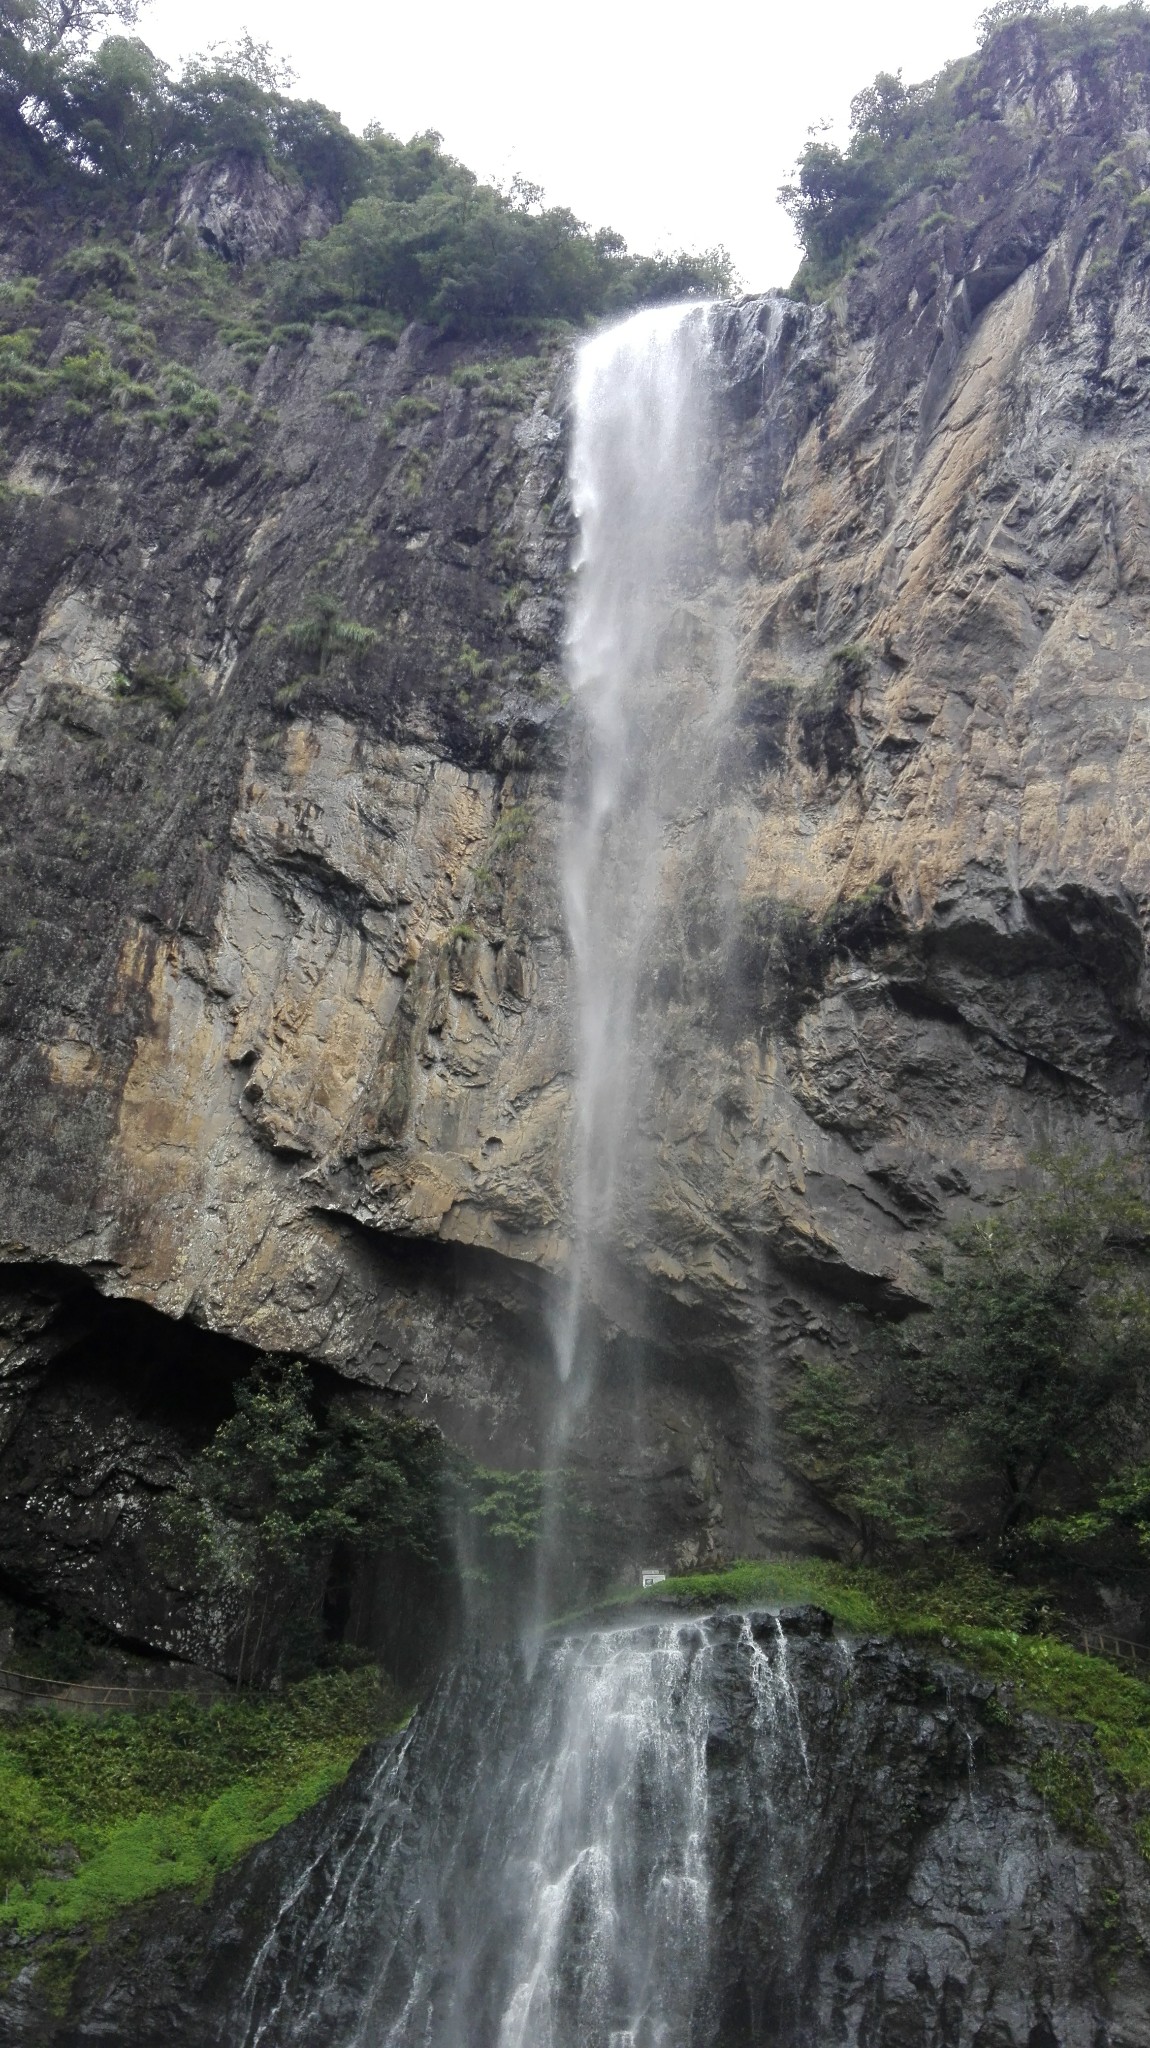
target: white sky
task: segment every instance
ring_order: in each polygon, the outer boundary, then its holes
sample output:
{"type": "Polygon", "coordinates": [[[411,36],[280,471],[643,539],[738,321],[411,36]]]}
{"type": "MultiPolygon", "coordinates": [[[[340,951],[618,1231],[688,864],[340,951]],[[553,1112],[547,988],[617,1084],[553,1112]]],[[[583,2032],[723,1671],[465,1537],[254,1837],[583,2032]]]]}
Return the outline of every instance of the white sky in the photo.
{"type": "Polygon", "coordinates": [[[483,178],[505,179],[516,172],[543,186],[549,203],[568,205],[594,226],[613,225],[639,250],[726,245],[751,290],[786,284],[797,262],[793,235],[775,197],[812,125],[828,120],[844,134],[850,97],[883,68],[917,81],[975,46],[975,24],[986,0],[821,0],[803,7],[792,0],[736,0],[679,11],[665,0],[583,0],[578,8],[547,7],[538,0],[403,0],[388,9],[352,0],[152,0],[136,31],[168,62],[246,29],[291,59],[300,76],[294,91],[333,106],[356,131],[373,118],[401,138],[430,127],[442,132],[446,147],[483,178]]]}

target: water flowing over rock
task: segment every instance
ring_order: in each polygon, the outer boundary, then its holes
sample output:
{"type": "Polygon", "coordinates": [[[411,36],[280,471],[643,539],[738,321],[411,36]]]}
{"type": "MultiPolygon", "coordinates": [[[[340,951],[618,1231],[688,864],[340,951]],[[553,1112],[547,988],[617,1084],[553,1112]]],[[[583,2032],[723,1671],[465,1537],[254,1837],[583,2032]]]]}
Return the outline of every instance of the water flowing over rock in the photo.
{"type": "MultiPolygon", "coordinates": [[[[516,1649],[466,1662],[446,1677],[404,1737],[364,1761],[349,1786],[222,1881],[210,1909],[180,1906],[90,1958],[80,1981],[84,2025],[67,2040],[129,2048],[441,2048],[1002,2048],[1143,2048],[1150,2039],[1150,1977],[1133,1928],[1099,1964],[1095,1921],[1138,1892],[1137,1854],[1058,1838],[1026,1769],[1050,1730],[1006,1725],[992,1686],[883,1642],[844,1642],[810,1609],[653,1622],[551,1642],[530,1669],[516,1649]]],[[[1098,1814],[1114,1825],[1114,1797],[1103,1793],[1098,1814]]]]}

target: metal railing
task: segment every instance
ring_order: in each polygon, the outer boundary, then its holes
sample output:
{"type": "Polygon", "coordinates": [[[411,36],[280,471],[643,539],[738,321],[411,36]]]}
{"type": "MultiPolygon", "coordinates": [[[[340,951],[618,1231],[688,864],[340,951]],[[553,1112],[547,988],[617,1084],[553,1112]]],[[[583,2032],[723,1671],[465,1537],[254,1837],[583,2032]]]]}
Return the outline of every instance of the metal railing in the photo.
{"type": "Polygon", "coordinates": [[[0,1691],[30,1702],[50,1703],[90,1711],[123,1708],[131,1709],[147,1703],[164,1704],[176,1696],[201,1704],[224,1698],[230,1689],[172,1685],[136,1685],[105,1682],[55,1680],[0,1667],[0,1691]]]}

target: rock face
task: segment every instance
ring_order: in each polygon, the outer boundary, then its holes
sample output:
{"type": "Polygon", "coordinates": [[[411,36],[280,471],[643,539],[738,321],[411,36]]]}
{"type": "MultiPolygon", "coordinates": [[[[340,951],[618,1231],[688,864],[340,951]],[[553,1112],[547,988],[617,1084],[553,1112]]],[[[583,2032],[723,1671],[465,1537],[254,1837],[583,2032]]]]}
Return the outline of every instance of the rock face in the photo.
{"type": "Polygon", "coordinates": [[[196,166],[181,183],[174,207],[174,233],[182,230],[227,261],[240,264],[277,257],[295,257],[304,241],[319,237],[333,224],[335,211],[325,206],[315,193],[297,189],[274,176],[260,160],[236,151],[196,166]]]}
{"type": "MultiPolygon", "coordinates": [[[[1065,1735],[1010,1715],[989,1684],[879,1641],[840,1642],[816,1609],[647,1625],[550,1645],[529,1675],[514,1653],[466,1664],[446,1676],[404,1742],[366,1755],[347,1786],[220,1881],[209,1906],[163,1901],[93,1949],[76,1978],[69,2018],[52,2023],[22,1983],[8,1994],[8,2023],[46,2048],[108,2043],[118,2048],[240,2048],[373,2039],[475,2048],[515,2039],[560,2048],[608,2040],[639,2015],[639,2037],[699,2048],[769,2042],[780,2048],[920,2048],[1142,2048],[1150,2039],[1147,1872],[1112,1793],[1102,1793],[1084,1843],[1058,1831],[1033,1783],[1065,1735]]],[[[1089,1788],[1089,1757],[1065,1759],[1089,1788]]]]}
{"type": "MultiPolygon", "coordinates": [[[[133,1302],[243,1345],[299,1353],[427,1411],[491,1463],[537,1462],[550,1302],[567,1251],[564,1166],[571,1069],[566,953],[554,862],[571,731],[560,645],[572,524],[563,482],[567,357],[471,354],[411,328],[397,350],[330,326],[272,346],[241,390],[234,352],[185,323],[179,345],[221,399],[222,449],[43,407],[15,439],[0,517],[3,810],[3,1240],[14,1316],[0,1480],[31,1518],[82,1479],[54,1421],[56,1357],[77,1359],[76,1286],[133,1302]],[[374,647],[306,674],[283,636],[312,590],[378,632],[374,647]],[[175,677],[189,707],[177,716],[155,676],[175,677]]],[[[854,1343],[850,1306],[909,1307],[921,1289],[920,1248],[942,1223],[1013,1188],[1036,1147],[1137,1141],[1145,1112],[1149,734],[1146,268],[1135,190],[1148,174],[1146,77],[1073,59],[1053,72],[1019,29],[979,85],[980,157],[939,218],[930,193],[903,202],[830,305],[750,300],[717,322],[714,520],[662,658],[707,668],[729,651],[736,696],[722,804],[670,835],[664,912],[641,992],[640,1182],[601,1306],[610,1365],[570,1454],[595,1499],[602,1571],[829,1534],[772,1456],[769,1405],[795,1357],[854,1343]]],[[[56,1571],[47,1534],[22,1556],[1,1530],[3,1574],[43,1597],[56,1571]]],[[[58,352],[76,346],[87,316],[61,309],[58,352]]],[[[91,1542],[109,1556],[129,1505],[91,1542]]],[[[121,1474],[115,1499],[139,1504],[141,1482],[121,1474]]]]}

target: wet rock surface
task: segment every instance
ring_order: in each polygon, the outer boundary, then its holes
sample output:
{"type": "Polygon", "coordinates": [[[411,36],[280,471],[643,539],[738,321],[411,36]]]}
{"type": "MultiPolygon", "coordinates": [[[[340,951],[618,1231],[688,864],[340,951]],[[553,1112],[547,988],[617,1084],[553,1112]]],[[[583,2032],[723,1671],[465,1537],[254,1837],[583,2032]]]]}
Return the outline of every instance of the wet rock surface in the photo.
{"type": "Polygon", "coordinates": [[[650,2028],[663,2018],[681,2048],[770,2042],[780,2048],[946,2043],[948,2048],[1139,2048],[1150,2039],[1149,1882],[1121,1800],[1099,1783],[1089,1846],[1060,1832],[1030,1780],[1037,1755],[1069,1738],[1033,1720],[1013,1719],[988,1683],[882,1640],[845,1643],[814,1628],[764,1614],[664,1623],[552,1645],[531,1673],[514,1652],[465,1664],[446,1676],[407,1737],[366,1756],[344,1788],[218,1883],[210,1902],[164,1901],[94,1947],[77,1976],[69,2018],[51,2024],[18,1985],[3,2008],[20,2041],[132,2048],[396,2040],[486,2048],[513,2007],[517,1970],[544,1961],[526,2039],[585,2048],[634,2016],[635,1985],[650,2028]],[[598,1892],[568,1897],[545,1957],[520,1918],[524,1897],[546,1918],[536,1859],[581,1846],[592,1861],[607,1802],[635,1817],[641,1839],[619,1846],[598,1892]],[[585,1948],[607,1909],[627,1909],[633,1954],[610,1983],[598,1982],[585,1948]],[[542,1723],[567,1734],[556,1783],[540,1773],[535,1738],[542,1723]],[[681,1893],[669,1921],[666,1898],[687,1865],[707,1904],[681,1893]],[[628,1734],[623,1764],[613,1741],[625,1684],[628,1734]],[[696,1827],[695,1862],[682,1829],[696,1827]]]}

